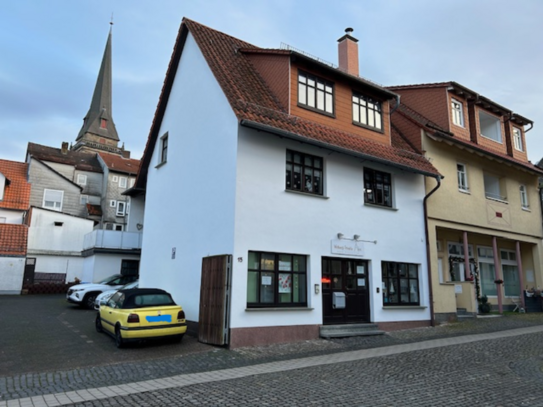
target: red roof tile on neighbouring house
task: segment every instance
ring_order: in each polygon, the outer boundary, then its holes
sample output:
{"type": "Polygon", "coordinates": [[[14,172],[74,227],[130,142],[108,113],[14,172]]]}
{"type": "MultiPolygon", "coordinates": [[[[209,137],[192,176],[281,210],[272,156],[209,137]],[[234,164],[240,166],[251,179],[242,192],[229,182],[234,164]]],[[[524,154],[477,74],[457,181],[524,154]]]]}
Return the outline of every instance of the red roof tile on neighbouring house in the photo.
{"type": "Polygon", "coordinates": [[[109,170],[119,172],[130,174],[137,174],[140,164],[140,160],[125,158],[118,155],[101,152],[98,153],[105,163],[109,170]]]}
{"type": "MultiPolygon", "coordinates": [[[[147,170],[158,134],[186,39],[189,33],[192,35],[240,123],[251,127],[256,125],[263,126],[269,131],[287,133],[304,141],[363,156],[370,159],[417,173],[438,177],[439,173],[428,160],[411,149],[405,150],[409,146],[404,143],[400,148],[371,141],[362,137],[290,115],[281,104],[251,62],[250,54],[254,52],[275,52],[279,54],[295,54],[291,51],[263,49],[185,18],[184,18],[176,41],[143,157],[135,188],[145,188],[147,170]]],[[[375,91],[384,92],[392,98],[393,93],[360,77],[359,84],[375,87],[375,91]]],[[[318,60],[313,62],[338,75],[346,75],[343,71],[330,67],[323,67],[318,60]]],[[[350,80],[357,80],[355,76],[350,76],[350,80]]]]}
{"type": "Polygon", "coordinates": [[[26,255],[27,249],[27,244],[28,228],[26,225],[18,224],[0,224],[0,255],[17,256],[22,256],[26,255]]]}
{"type": "Polygon", "coordinates": [[[4,196],[0,203],[0,208],[19,210],[28,210],[29,206],[31,185],[27,180],[28,164],[26,163],[4,160],[0,159],[0,172],[7,178],[9,185],[5,185],[4,196]]]}

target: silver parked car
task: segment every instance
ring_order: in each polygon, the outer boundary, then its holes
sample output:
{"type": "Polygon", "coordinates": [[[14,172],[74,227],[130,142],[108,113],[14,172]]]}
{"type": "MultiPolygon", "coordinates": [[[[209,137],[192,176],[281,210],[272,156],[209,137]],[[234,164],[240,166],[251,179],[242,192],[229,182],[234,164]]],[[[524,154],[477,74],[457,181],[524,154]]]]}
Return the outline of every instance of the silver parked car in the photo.
{"type": "Polygon", "coordinates": [[[103,292],[96,297],[94,304],[94,309],[98,311],[100,310],[100,305],[103,304],[107,303],[107,302],[118,290],[123,289],[131,289],[138,288],[139,281],[137,280],[136,280],[121,287],[121,288],[109,290],[103,292]]]}

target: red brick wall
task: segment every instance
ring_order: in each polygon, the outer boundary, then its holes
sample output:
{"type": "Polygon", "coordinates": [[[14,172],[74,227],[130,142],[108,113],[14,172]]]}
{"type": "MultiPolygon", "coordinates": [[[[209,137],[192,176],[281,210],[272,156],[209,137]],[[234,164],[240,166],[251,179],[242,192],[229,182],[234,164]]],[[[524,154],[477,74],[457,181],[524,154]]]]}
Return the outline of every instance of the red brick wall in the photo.
{"type": "Polygon", "coordinates": [[[293,64],[291,70],[291,93],[290,98],[291,114],[297,116],[331,127],[347,132],[360,135],[360,136],[370,140],[389,145],[391,144],[390,129],[390,106],[388,101],[383,101],[382,108],[383,128],[384,132],[374,131],[353,124],[352,115],[352,91],[354,90],[369,96],[374,96],[367,92],[364,92],[360,89],[354,89],[349,85],[330,78],[306,68],[301,68],[306,72],[334,83],[335,117],[332,117],[309,110],[298,106],[298,67],[293,64]]]}
{"type": "Polygon", "coordinates": [[[508,120],[505,124],[506,135],[507,139],[507,146],[508,154],[512,156],[517,159],[528,162],[527,150],[524,131],[523,126],[515,125],[508,120]],[[522,141],[523,151],[518,150],[514,147],[513,130],[513,126],[521,131],[521,137],[522,141]]]}

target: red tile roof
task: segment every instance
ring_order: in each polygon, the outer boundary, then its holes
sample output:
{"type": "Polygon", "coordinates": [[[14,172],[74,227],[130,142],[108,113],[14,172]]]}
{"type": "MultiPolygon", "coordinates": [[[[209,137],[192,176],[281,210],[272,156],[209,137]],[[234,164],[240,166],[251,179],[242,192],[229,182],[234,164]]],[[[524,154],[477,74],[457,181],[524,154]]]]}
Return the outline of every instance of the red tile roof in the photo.
{"type": "Polygon", "coordinates": [[[99,152],[100,157],[103,159],[107,167],[112,171],[130,174],[137,174],[140,164],[140,160],[125,158],[118,155],[103,152],[99,152]]]}
{"type": "Polygon", "coordinates": [[[29,210],[30,203],[29,205],[31,185],[27,180],[28,163],[26,163],[4,160],[0,159],[0,172],[9,180],[9,184],[5,187],[3,200],[0,200],[0,208],[19,210],[29,210]]]}
{"type": "Polygon", "coordinates": [[[407,118],[420,127],[424,129],[429,133],[435,136],[440,140],[455,144],[459,146],[466,147],[492,157],[495,159],[499,159],[510,164],[515,165],[523,169],[540,174],[543,174],[543,170],[530,162],[523,161],[503,153],[488,149],[476,143],[456,137],[453,134],[434,123],[419,113],[405,105],[400,105],[396,114],[400,114],[407,118]]]}
{"type": "Polygon", "coordinates": [[[26,225],[18,224],[0,224],[0,255],[22,256],[26,255],[27,249],[27,242],[28,228],[26,225]]]}
{"type": "Polygon", "coordinates": [[[71,165],[77,169],[82,171],[97,172],[101,174],[102,170],[95,153],[88,153],[69,150],[64,154],[60,148],[55,148],[32,143],[28,143],[27,154],[42,161],[71,165]]]}
{"type": "MultiPolygon", "coordinates": [[[[412,151],[370,141],[354,134],[348,133],[307,120],[288,115],[266,83],[251,63],[250,58],[251,51],[272,52],[255,46],[185,18],[180,28],[159,101],[143,157],[140,171],[135,188],[145,188],[147,170],[160,127],[186,38],[190,32],[222,89],[240,123],[253,127],[257,125],[266,127],[268,131],[286,134],[317,144],[344,151],[415,172],[433,176],[439,176],[438,171],[422,156],[412,151]]],[[[374,86],[376,91],[392,93],[365,80],[360,81],[367,86],[374,86]]],[[[334,73],[346,75],[337,69],[328,67],[334,73]]],[[[278,53],[285,53],[285,50],[274,50],[278,53]]],[[[313,63],[322,65],[317,60],[313,63]]]]}

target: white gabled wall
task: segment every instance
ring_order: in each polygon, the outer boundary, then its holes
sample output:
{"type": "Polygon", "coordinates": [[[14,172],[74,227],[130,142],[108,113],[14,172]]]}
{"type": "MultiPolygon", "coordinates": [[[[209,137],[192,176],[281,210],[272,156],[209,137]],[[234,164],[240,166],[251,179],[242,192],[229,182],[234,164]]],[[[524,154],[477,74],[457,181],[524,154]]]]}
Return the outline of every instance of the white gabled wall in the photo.
{"type": "Polygon", "coordinates": [[[233,245],[235,178],[235,165],[237,146],[237,120],[226,98],[191,35],[189,34],[186,41],[163,119],[157,143],[149,166],[147,183],[140,276],[140,286],[162,288],[172,293],[176,301],[184,307],[188,321],[198,321],[200,284],[202,258],[207,256],[233,253],[233,245]],[[161,136],[168,131],[168,149],[167,162],[157,168],[161,136]],[[176,254],[172,260],[172,251],[175,247],[176,254]]]}
{"type": "Polygon", "coordinates": [[[370,261],[371,322],[430,320],[423,209],[424,187],[424,176],[405,172],[297,142],[241,127],[238,144],[235,239],[233,270],[232,317],[231,328],[283,325],[299,325],[322,324],[322,310],[321,293],[314,294],[314,285],[321,283],[321,256],[348,257],[331,253],[331,242],[341,231],[347,238],[358,234],[362,240],[377,240],[377,244],[364,243],[365,259],[370,261]],[[247,261],[249,251],[264,251],[307,255],[309,263],[308,280],[308,306],[312,311],[246,311],[247,261]],[[422,308],[383,309],[381,289],[378,295],[376,289],[381,287],[381,261],[409,262],[418,264],[422,308]],[[325,169],[325,194],[328,199],[285,192],[285,165],[287,149],[323,157],[325,169]],[[391,173],[393,178],[393,197],[397,210],[365,206],[363,194],[363,166],[391,173]]]}

